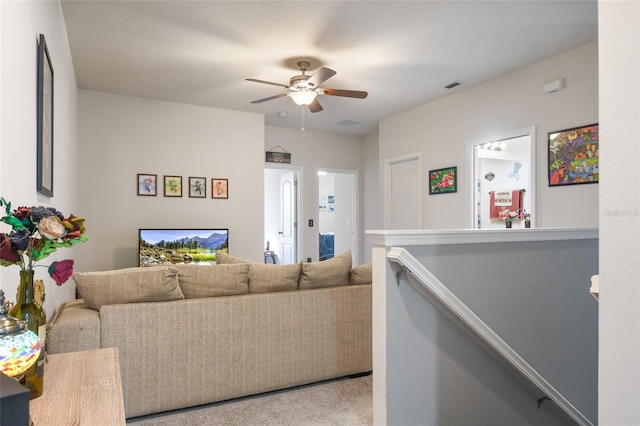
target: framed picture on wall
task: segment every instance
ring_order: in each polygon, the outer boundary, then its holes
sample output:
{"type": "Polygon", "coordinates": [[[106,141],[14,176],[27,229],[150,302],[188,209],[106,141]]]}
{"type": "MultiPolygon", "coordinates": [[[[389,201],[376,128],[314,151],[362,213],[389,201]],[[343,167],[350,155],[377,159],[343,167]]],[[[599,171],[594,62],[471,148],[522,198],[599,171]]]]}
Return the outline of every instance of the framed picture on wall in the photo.
{"type": "Polygon", "coordinates": [[[157,174],[137,174],[137,196],[157,196],[157,174]]]}
{"type": "Polygon", "coordinates": [[[53,148],[53,142],[54,84],[53,80],[54,74],[51,60],[44,35],[40,33],[38,47],[37,72],[37,185],[38,192],[48,196],[53,196],[53,169],[54,165],[53,148]]]}
{"type": "Polygon", "coordinates": [[[182,176],[164,176],[164,197],[182,197],[182,176]]]}
{"type": "Polygon", "coordinates": [[[228,179],[214,178],[211,180],[212,192],[211,197],[221,199],[228,199],[228,179]]]}
{"type": "Polygon", "coordinates": [[[577,184],[598,183],[599,179],[599,146],[598,123],[548,133],[548,160],[549,186],[561,186],[577,184]]]}
{"type": "Polygon", "coordinates": [[[429,194],[432,195],[457,192],[457,166],[453,166],[440,169],[432,170],[429,171],[429,194]]]}
{"type": "Polygon", "coordinates": [[[189,177],[189,197],[196,198],[206,198],[206,179],[203,177],[189,177]]]}

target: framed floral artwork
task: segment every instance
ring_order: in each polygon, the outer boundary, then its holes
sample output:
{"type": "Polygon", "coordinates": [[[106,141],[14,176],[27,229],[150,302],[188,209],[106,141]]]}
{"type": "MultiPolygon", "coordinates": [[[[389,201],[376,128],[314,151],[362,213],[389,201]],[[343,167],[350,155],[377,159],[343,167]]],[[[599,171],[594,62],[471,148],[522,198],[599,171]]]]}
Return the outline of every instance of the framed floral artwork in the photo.
{"type": "Polygon", "coordinates": [[[214,178],[211,180],[212,192],[211,197],[221,199],[228,199],[228,179],[214,178]]]}
{"type": "Polygon", "coordinates": [[[599,144],[598,123],[561,130],[548,133],[548,160],[549,186],[560,186],[577,184],[598,183],[599,179],[599,144]]]}
{"type": "Polygon", "coordinates": [[[453,166],[429,171],[429,194],[431,195],[457,192],[457,166],[453,166]]]}
{"type": "Polygon", "coordinates": [[[206,198],[206,179],[203,177],[189,177],[189,197],[196,198],[206,198]]]}
{"type": "Polygon", "coordinates": [[[164,175],[164,197],[182,197],[182,176],[170,176],[164,175]]]}
{"type": "Polygon", "coordinates": [[[157,174],[137,174],[137,196],[157,196],[157,174]]]}

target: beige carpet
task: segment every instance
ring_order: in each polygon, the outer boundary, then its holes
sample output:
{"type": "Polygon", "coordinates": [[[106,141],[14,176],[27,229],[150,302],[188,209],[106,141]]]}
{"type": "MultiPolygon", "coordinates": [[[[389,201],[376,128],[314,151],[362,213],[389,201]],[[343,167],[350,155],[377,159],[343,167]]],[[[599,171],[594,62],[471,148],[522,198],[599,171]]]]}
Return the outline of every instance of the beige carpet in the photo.
{"type": "Polygon", "coordinates": [[[136,426],[233,425],[263,425],[320,426],[325,425],[346,426],[373,425],[372,400],[372,375],[360,377],[339,379],[244,398],[192,408],[130,419],[126,422],[136,426]]]}

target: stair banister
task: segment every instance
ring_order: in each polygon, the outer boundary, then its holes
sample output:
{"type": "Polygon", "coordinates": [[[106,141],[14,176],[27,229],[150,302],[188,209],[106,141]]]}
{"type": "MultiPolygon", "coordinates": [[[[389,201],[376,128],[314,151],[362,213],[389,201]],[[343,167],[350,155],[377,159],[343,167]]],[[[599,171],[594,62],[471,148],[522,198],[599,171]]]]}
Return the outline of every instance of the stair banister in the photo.
{"type": "Polygon", "coordinates": [[[409,252],[401,247],[392,247],[387,255],[389,261],[400,266],[396,270],[397,285],[400,285],[403,271],[408,274],[408,281],[418,292],[459,326],[482,344],[486,349],[518,374],[528,384],[541,394],[538,398],[538,406],[547,400],[563,413],[580,425],[593,425],[587,418],[501,338],[409,252]]]}

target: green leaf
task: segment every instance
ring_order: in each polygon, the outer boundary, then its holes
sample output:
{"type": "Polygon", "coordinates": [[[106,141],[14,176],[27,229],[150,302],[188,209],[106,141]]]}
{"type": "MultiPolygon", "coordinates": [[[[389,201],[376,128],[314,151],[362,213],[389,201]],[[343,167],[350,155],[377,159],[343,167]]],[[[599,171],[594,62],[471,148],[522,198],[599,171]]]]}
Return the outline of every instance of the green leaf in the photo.
{"type": "Polygon", "coordinates": [[[2,218],[2,222],[6,223],[11,226],[14,230],[18,231],[24,229],[26,229],[25,228],[21,221],[12,215],[8,216],[6,216],[2,218]]]}

